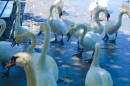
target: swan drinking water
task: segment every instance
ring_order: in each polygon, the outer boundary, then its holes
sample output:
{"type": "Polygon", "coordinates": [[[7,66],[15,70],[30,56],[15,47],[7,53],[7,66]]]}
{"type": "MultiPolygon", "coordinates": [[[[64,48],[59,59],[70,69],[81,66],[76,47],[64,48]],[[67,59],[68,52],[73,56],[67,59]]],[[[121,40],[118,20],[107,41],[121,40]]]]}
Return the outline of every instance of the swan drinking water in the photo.
{"type": "Polygon", "coordinates": [[[52,14],[52,11],[54,7],[57,8],[59,14],[63,13],[62,12],[62,10],[59,6],[53,5],[50,7],[50,15],[47,21],[49,24],[51,28],[51,32],[55,34],[55,40],[51,43],[53,43],[57,42],[57,37],[56,36],[58,35],[62,35],[62,38],[60,42],[63,44],[63,34],[67,32],[67,29],[65,24],[63,20],[61,19],[54,18],[52,14]]]}
{"type": "Polygon", "coordinates": [[[110,41],[111,42],[115,42],[117,35],[118,31],[122,24],[122,18],[123,14],[127,14],[129,17],[130,19],[130,13],[127,11],[124,11],[120,12],[120,13],[118,17],[118,21],[116,22],[113,20],[112,20],[108,22],[106,22],[105,27],[104,26],[106,33],[106,34],[103,39],[104,40],[108,40],[109,38],[107,34],[111,35],[115,33],[117,33],[115,35],[115,39],[110,41]]]}
{"type": "Polygon", "coordinates": [[[45,36],[44,34],[45,37],[41,55],[38,56],[34,53],[30,54],[25,52],[18,53],[13,56],[11,60],[13,60],[6,66],[7,68],[15,65],[23,66],[25,70],[26,73],[28,86],[57,86],[56,82],[53,75],[52,74],[49,68],[48,67],[47,63],[49,63],[45,60],[49,57],[45,54],[47,53],[48,46],[49,48],[50,34],[50,28],[49,24],[46,23],[45,26],[46,24],[46,28],[44,29],[45,33],[44,32],[45,36]]]}
{"type": "MultiPolygon", "coordinates": [[[[87,32],[87,28],[88,29],[86,25],[84,24],[77,24],[72,27],[71,28],[69,32],[67,33],[68,39],[69,40],[71,36],[72,35],[78,30],[82,28],[84,30],[82,34],[80,35],[78,39],[79,41],[79,43],[84,49],[89,50],[94,50],[95,46],[96,43],[100,43],[101,40],[100,37],[101,39],[100,34],[91,32],[87,32]]],[[[92,58],[89,60],[92,61],[92,58]]],[[[81,53],[82,55],[82,52],[81,53]]],[[[94,52],[93,53],[94,55],[94,52]]],[[[93,55],[92,56],[93,58],[93,55]]]]}
{"type": "Polygon", "coordinates": [[[91,64],[89,71],[87,73],[85,81],[85,86],[113,86],[113,82],[110,74],[108,73],[110,72],[108,72],[104,69],[101,68],[98,61],[98,57],[100,46],[100,45],[101,44],[97,43],[95,45],[95,53],[94,58],[91,64]]]}
{"type": "MultiPolygon", "coordinates": [[[[36,64],[39,56],[40,58],[41,53],[36,53],[34,50],[35,46],[36,48],[37,41],[35,35],[31,32],[27,32],[25,33],[24,33],[15,37],[15,39],[12,45],[13,46],[18,43],[22,41],[25,37],[30,36],[32,38],[32,42],[30,46],[28,47],[27,52],[29,54],[33,56],[32,61],[33,59],[36,64]]],[[[46,61],[48,66],[54,77],[57,82],[58,78],[58,75],[59,71],[57,65],[55,61],[51,56],[47,55],[46,56],[46,61]]],[[[49,28],[50,30],[50,26],[47,24],[45,23],[41,25],[41,28],[42,26],[45,33],[47,32],[47,30],[50,31],[49,28]]],[[[45,37],[48,37],[48,40],[43,39],[46,40],[44,42],[45,44],[49,42],[47,41],[51,38],[49,38],[50,33],[49,33],[45,35],[49,35],[45,37]]],[[[46,50],[46,47],[42,48],[46,50]]]]}
{"type": "MultiPolygon", "coordinates": [[[[17,53],[22,51],[22,49],[17,46],[13,47],[11,46],[11,42],[4,41],[0,41],[0,60],[2,63],[3,69],[5,65],[5,63],[9,62],[12,56],[17,53]]],[[[2,19],[0,19],[0,38],[4,32],[6,28],[6,22],[2,19]]],[[[9,67],[8,69],[5,73],[4,76],[8,75],[9,71],[9,67]]]]}

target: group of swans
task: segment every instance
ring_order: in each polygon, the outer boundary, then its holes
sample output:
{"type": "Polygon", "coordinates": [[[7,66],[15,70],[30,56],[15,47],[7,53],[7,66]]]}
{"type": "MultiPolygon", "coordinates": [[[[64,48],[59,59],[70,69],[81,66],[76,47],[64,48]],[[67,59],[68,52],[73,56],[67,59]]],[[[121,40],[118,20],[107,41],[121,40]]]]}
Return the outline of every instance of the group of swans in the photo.
{"type": "MultiPolygon", "coordinates": [[[[17,53],[22,51],[22,49],[17,46],[13,47],[10,45],[13,43],[5,41],[0,41],[0,60],[2,63],[3,69],[6,64],[7,63],[8,63],[13,55],[17,53]]],[[[6,24],[5,20],[1,19],[0,20],[0,38],[4,32],[6,28],[6,24]]],[[[9,71],[9,67],[8,70],[4,73],[3,77],[4,76],[8,75],[9,71]]]]}
{"type": "Polygon", "coordinates": [[[98,57],[99,53],[100,45],[101,44],[97,43],[95,45],[95,51],[94,58],[88,71],[86,75],[85,84],[85,86],[113,86],[113,81],[109,72],[108,72],[104,69],[101,68],[99,64],[98,57]]]}
{"type": "Polygon", "coordinates": [[[49,46],[50,40],[50,33],[51,29],[48,23],[44,23],[43,25],[42,23],[43,30],[44,28],[44,42],[42,50],[42,53],[39,53],[33,52],[33,50],[36,45],[36,38],[34,34],[30,32],[25,33],[18,36],[16,36],[15,40],[16,41],[12,43],[18,43],[27,36],[30,36],[32,39],[32,43],[29,47],[27,52],[21,52],[14,55],[11,60],[12,60],[7,66],[6,64],[6,68],[8,68],[15,65],[22,66],[24,67],[26,73],[28,86],[57,86],[56,82],[58,78],[58,69],[56,64],[53,58],[52,57],[47,55],[47,51],[49,46]]]}

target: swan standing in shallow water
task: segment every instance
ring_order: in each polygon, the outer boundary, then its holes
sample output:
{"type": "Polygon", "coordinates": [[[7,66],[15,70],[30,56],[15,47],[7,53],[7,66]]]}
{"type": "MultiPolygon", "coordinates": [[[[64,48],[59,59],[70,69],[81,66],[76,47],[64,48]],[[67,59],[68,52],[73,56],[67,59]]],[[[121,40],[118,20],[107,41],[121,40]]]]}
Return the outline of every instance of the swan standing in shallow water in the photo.
{"type": "MultiPolygon", "coordinates": [[[[27,32],[25,33],[24,33],[15,37],[15,39],[12,45],[13,46],[18,43],[22,41],[25,37],[30,36],[32,38],[32,42],[30,46],[28,47],[27,52],[29,54],[33,57],[32,59],[36,65],[39,57],[40,57],[41,53],[36,53],[34,50],[35,46],[36,48],[37,41],[35,35],[31,32],[27,32]]],[[[58,80],[58,76],[59,72],[57,65],[55,61],[51,56],[47,55],[46,56],[46,61],[48,66],[54,77],[56,81],[58,80]]],[[[46,33],[46,32],[51,30],[49,30],[50,28],[51,27],[47,24],[45,23],[41,25],[41,28],[42,26],[45,33],[46,33]]],[[[49,34],[49,33],[45,35],[48,35],[48,39],[47,41],[45,37],[44,41],[45,39],[44,44],[48,43],[49,38],[50,40],[49,35],[51,34],[49,34]]],[[[43,49],[44,50],[45,49],[46,50],[45,46],[43,49]]]]}
{"type": "Polygon", "coordinates": [[[45,37],[41,55],[36,56],[38,55],[34,53],[30,54],[25,52],[18,53],[13,56],[11,60],[13,60],[5,67],[10,67],[14,65],[16,65],[23,66],[25,70],[26,73],[28,86],[57,86],[56,82],[54,78],[54,77],[50,71],[50,69],[48,67],[46,59],[49,57],[46,55],[48,47],[49,47],[50,35],[50,28],[49,24],[45,23],[47,24],[44,24],[46,28],[44,28],[45,34],[44,32],[45,36],[44,34],[45,37]]]}
{"type": "MultiPolygon", "coordinates": [[[[94,50],[95,46],[96,43],[100,43],[101,40],[100,37],[101,39],[100,34],[91,32],[87,32],[87,26],[84,24],[77,24],[72,27],[71,28],[69,32],[67,33],[68,39],[69,40],[72,34],[74,34],[77,30],[82,28],[84,30],[82,34],[80,35],[78,39],[79,41],[79,43],[84,49],[89,50],[94,50]]],[[[94,53],[94,51],[92,56],[93,58],[94,53]]],[[[89,60],[92,61],[92,58],[89,60]]],[[[82,52],[81,53],[82,55],[82,52]]]]}
{"type": "Polygon", "coordinates": [[[121,11],[118,17],[118,22],[116,22],[113,20],[112,20],[108,22],[106,22],[104,29],[105,27],[106,34],[103,39],[104,40],[108,40],[109,38],[107,34],[111,35],[115,33],[117,33],[115,35],[115,39],[114,40],[110,40],[110,42],[115,42],[117,35],[118,31],[122,24],[122,18],[123,14],[127,14],[129,17],[130,19],[130,13],[126,11],[122,11],[122,13],[121,11]]]}
{"type": "Polygon", "coordinates": [[[110,74],[108,74],[110,73],[100,67],[98,60],[99,51],[100,47],[99,43],[96,43],[95,46],[95,51],[94,58],[91,64],[89,71],[87,73],[85,81],[85,86],[113,86],[113,82],[110,74]]]}
{"type": "MultiPolygon", "coordinates": [[[[13,47],[11,46],[11,42],[4,41],[0,41],[0,60],[2,63],[3,69],[5,65],[5,63],[9,62],[12,56],[17,53],[22,51],[22,49],[17,46],[13,47]]],[[[2,19],[0,19],[0,38],[4,32],[6,28],[6,22],[2,19]]],[[[8,75],[9,71],[9,67],[8,69],[3,76],[4,76],[8,75]]]]}
{"type": "MultiPolygon", "coordinates": [[[[16,36],[22,34],[26,32],[30,32],[30,31],[29,27],[25,26],[21,26],[20,21],[21,9],[21,5],[19,0],[15,0],[17,5],[17,14],[15,22],[15,31],[14,36],[16,36]]],[[[31,45],[31,41],[30,37],[27,37],[23,40],[21,41],[24,43],[29,42],[31,45]]]]}
{"type": "Polygon", "coordinates": [[[50,15],[47,21],[49,24],[51,28],[51,32],[55,34],[55,39],[52,43],[55,42],[53,43],[57,42],[57,37],[56,36],[58,35],[62,35],[62,38],[60,42],[61,42],[62,45],[63,43],[63,33],[64,35],[67,31],[66,25],[65,24],[63,20],[61,19],[53,18],[52,11],[54,7],[57,8],[59,14],[63,13],[62,12],[62,10],[59,6],[53,5],[50,7],[50,15]]]}

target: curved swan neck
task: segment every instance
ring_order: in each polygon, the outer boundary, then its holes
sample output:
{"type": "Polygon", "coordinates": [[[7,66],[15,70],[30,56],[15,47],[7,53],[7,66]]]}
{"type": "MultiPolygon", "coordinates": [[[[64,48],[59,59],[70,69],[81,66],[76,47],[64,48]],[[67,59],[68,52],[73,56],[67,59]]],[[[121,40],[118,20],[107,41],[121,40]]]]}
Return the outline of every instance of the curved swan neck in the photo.
{"type": "Polygon", "coordinates": [[[79,24],[78,26],[77,24],[76,31],[79,29],[83,28],[84,30],[84,31],[79,38],[79,41],[81,44],[87,32],[87,26],[83,24],[79,24]]]}
{"type": "Polygon", "coordinates": [[[100,67],[99,64],[98,58],[99,50],[100,46],[99,43],[96,43],[95,46],[94,57],[93,61],[91,65],[91,68],[93,66],[100,67]]]}
{"type": "Polygon", "coordinates": [[[16,25],[20,26],[20,21],[21,9],[21,5],[19,0],[16,1],[17,7],[17,13],[16,20],[15,29],[18,29],[16,25]]]}
{"type": "Polygon", "coordinates": [[[30,38],[31,36],[32,41],[31,45],[28,47],[27,52],[29,53],[33,53],[34,51],[35,45],[36,47],[37,41],[35,35],[31,32],[28,32],[24,33],[20,35],[23,40],[24,38],[29,36],[30,38]]]}
{"type": "Polygon", "coordinates": [[[123,14],[125,14],[123,11],[119,14],[118,19],[117,25],[121,26],[122,22],[122,18],[123,14]]]}
{"type": "Polygon", "coordinates": [[[0,23],[1,27],[0,27],[1,29],[0,34],[0,38],[4,32],[6,28],[6,22],[2,19],[0,19],[0,23]],[[2,23],[2,24],[1,25],[1,23],[2,23]]]}
{"type": "Polygon", "coordinates": [[[36,77],[34,68],[32,62],[31,61],[29,62],[28,63],[26,66],[24,66],[25,73],[26,71],[27,83],[28,85],[26,86],[36,86],[36,77]]]}
{"type": "Polygon", "coordinates": [[[46,65],[46,56],[47,50],[49,46],[50,42],[50,31],[51,31],[50,27],[48,23],[44,23],[45,27],[44,29],[43,27],[44,31],[44,41],[41,55],[38,61],[38,65],[39,69],[42,69],[46,67],[42,67],[46,65]],[[43,63],[44,63],[44,64],[43,65],[43,63]]]}
{"type": "Polygon", "coordinates": [[[99,14],[100,12],[104,12],[104,14],[106,10],[104,9],[100,9],[95,13],[94,17],[95,15],[95,21],[100,28],[103,28],[103,26],[99,21],[99,14]]]}
{"type": "Polygon", "coordinates": [[[57,8],[57,6],[56,5],[52,5],[50,8],[50,14],[52,14],[52,12],[53,8],[57,8]]]}

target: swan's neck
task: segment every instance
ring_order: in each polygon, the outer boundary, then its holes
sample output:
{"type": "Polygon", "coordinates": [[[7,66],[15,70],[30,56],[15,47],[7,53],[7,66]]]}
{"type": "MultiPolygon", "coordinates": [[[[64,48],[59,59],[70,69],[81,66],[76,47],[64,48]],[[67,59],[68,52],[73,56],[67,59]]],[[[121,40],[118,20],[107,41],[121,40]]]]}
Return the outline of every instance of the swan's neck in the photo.
{"type": "Polygon", "coordinates": [[[17,10],[18,8],[16,19],[15,26],[15,30],[16,30],[20,29],[18,27],[22,25],[20,25],[20,21],[21,9],[21,5],[19,0],[17,0],[16,5],[17,3],[17,10]]]}
{"type": "Polygon", "coordinates": [[[24,71],[25,69],[27,79],[27,83],[28,85],[26,86],[36,86],[36,77],[34,68],[32,62],[28,62],[30,63],[26,64],[26,66],[24,66],[24,71]]]}
{"type": "Polygon", "coordinates": [[[99,64],[98,58],[99,50],[99,45],[98,47],[96,46],[94,53],[94,57],[93,61],[91,65],[92,68],[92,66],[95,67],[100,67],[99,64]]]}
{"type": "Polygon", "coordinates": [[[50,29],[49,24],[47,28],[43,28],[44,30],[44,41],[41,55],[38,61],[38,69],[41,69],[46,68],[46,56],[47,50],[49,46],[50,42],[50,29]]]}
{"type": "Polygon", "coordinates": [[[77,26],[75,31],[77,31],[79,29],[83,29],[84,30],[82,34],[80,35],[79,39],[79,43],[83,44],[82,43],[84,42],[81,41],[83,41],[85,36],[87,32],[87,26],[83,24],[81,24],[77,26]]]}
{"type": "Polygon", "coordinates": [[[25,37],[29,37],[27,36],[31,37],[32,41],[30,46],[28,47],[27,51],[28,53],[32,53],[35,52],[34,49],[36,46],[37,42],[36,38],[34,34],[30,32],[27,32],[23,34],[22,33],[21,38],[24,39],[25,37]]]}
{"type": "Polygon", "coordinates": [[[118,25],[120,27],[122,23],[122,17],[124,13],[125,12],[121,12],[118,17],[117,27],[118,25]]]}
{"type": "Polygon", "coordinates": [[[103,9],[101,9],[97,11],[94,16],[95,16],[95,21],[99,27],[100,30],[101,28],[103,32],[103,26],[99,21],[99,14],[100,12],[104,12],[106,10],[103,9]]]}
{"type": "Polygon", "coordinates": [[[3,22],[1,25],[0,38],[4,32],[6,28],[6,23],[3,19],[2,23],[3,22]]]}

